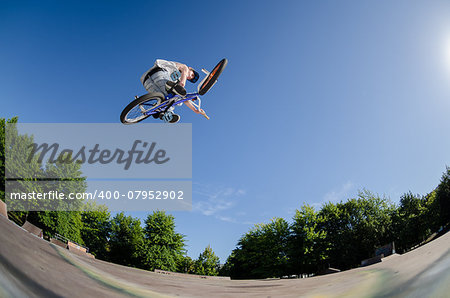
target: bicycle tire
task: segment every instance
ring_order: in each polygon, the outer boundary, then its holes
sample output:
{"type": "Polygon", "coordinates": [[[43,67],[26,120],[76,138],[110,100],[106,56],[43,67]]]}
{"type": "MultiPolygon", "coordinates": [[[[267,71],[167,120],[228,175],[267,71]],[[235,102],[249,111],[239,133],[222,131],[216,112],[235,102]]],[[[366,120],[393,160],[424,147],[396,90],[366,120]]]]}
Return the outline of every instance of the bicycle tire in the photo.
{"type": "Polygon", "coordinates": [[[225,58],[218,63],[210,73],[205,81],[204,81],[199,90],[199,95],[203,95],[207,93],[210,89],[217,81],[218,78],[221,74],[229,61],[225,58]]]}
{"type": "Polygon", "coordinates": [[[147,118],[153,114],[144,114],[142,108],[143,104],[148,105],[148,110],[152,109],[152,108],[161,104],[164,99],[164,95],[161,93],[148,93],[134,100],[125,107],[120,116],[120,119],[123,124],[132,124],[137,123],[147,118]],[[137,108],[142,111],[136,111],[137,116],[135,118],[131,118],[127,117],[134,108],[137,108]]]}

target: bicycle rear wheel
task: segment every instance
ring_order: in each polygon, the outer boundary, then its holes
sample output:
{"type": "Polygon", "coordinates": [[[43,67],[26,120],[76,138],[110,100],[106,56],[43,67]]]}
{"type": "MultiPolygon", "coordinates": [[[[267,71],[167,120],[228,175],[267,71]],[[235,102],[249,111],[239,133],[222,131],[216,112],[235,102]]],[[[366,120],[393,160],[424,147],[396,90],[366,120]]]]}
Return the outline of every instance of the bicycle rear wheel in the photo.
{"type": "Polygon", "coordinates": [[[157,113],[155,110],[150,113],[147,112],[151,110],[155,107],[159,106],[164,99],[164,95],[161,93],[150,93],[142,96],[136,99],[126,106],[120,115],[120,119],[123,124],[132,124],[137,123],[147,118],[151,115],[157,113]]]}
{"type": "Polygon", "coordinates": [[[211,87],[216,83],[218,78],[221,74],[229,61],[225,58],[224,58],[217,64],[204,81],[199,90],[199,95],[203,95],[210,90],[211,87]]]}

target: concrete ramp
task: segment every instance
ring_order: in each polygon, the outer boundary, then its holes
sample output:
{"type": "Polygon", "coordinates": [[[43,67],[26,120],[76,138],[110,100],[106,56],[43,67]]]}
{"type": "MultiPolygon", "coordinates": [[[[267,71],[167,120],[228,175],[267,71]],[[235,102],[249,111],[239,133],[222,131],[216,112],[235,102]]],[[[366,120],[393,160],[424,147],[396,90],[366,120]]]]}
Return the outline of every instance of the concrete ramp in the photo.
{"type": "Polygon", "coordinates": [[[71,253],[84,257],[93,258],[95,257],[91,254],[86,252],[86,249],[81,249],[71,245],[67,245],[68,249],[71,253]]]}
{"type": "Polygon", "coordinates": [[[22,228],[26,230],[30,233],[40,238],[43,238],[43,233],[42,229],[41,229],[27,221],[23,224],[22,228]]]}
{"type": "Polygon", "coordinates": [[[52,297],[65,296],[88,297],[164,297],[171,296],[194,297],[358,297],[447,297],[450,290],[450,233],[445,235],[404,255],[395,255],[385,258],[379,263],[369,266],[322,276],[304,279],[248,280],[243,281],[212,279],[190,278],[175,274],[162,274],[126,267],[76,255],[67,250],[36,237],[18,227],[4,217],[0,216],[0,297],[52,297]]]}
{"type": "Polygon", "coordinates": [[[54,238],[50,238],[50,241],[51,243],[56,245],[65,249],[67,248],[67,244],[60,240],[54,238]]]}

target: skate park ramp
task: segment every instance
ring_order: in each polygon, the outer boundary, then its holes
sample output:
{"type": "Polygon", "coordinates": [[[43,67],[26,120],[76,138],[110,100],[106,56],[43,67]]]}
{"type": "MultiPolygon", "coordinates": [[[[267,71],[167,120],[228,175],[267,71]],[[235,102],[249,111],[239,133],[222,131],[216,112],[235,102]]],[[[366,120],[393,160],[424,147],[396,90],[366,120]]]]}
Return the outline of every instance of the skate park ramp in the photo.
{"type": "Polygon", "coordinates": [[[0,297],[58,297],[62,296],[85,297],[202,297],[449,297],[450,289],[450,232],[429,243],[403,255],[394,255],[384,258],[382,262],[369,266],[323,276],[301,279],[233,280],[213,279],[176,275],[165,275],[138,269],[126,267],[74,254],[65,249],[32,235],[4,217],[0,215],[0,297]]]}

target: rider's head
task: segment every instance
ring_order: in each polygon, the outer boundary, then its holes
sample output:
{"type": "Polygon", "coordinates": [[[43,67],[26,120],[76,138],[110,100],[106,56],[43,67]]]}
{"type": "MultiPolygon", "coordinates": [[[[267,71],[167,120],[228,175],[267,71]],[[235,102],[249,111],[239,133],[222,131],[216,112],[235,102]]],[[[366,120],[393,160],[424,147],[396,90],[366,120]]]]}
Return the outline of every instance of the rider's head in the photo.
{"type": "Polygon", "coordinates": [[[189,67],[189,71],[187,79],[192,83],[198,82],[196,81],[199,79],[199,75],[193,68],[189,67]]]}

